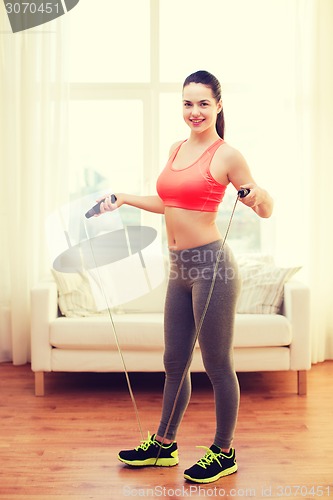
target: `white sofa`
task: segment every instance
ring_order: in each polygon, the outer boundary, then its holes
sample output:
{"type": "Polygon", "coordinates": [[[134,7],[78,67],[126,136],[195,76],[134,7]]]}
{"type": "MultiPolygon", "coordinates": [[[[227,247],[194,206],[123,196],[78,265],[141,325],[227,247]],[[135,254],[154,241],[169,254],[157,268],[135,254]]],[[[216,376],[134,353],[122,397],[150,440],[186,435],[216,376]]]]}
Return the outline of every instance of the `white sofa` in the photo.
{"type": "MultiPolygon", "coordinates": [[[[108,314],[83,317],[66,317],[59,315],[57,283],[52,279],[35,285],[31,293],[31,339],[32,369],[35,373],[35,395],[44,396],[44,372],[122,372],[123,367],[113,329],[114,325],[119,343],[128,372],[163,372],[163,309],[166,281],[148,294],[138,313],[136,309],[112,312],[113,324],[108,314]]],[[[298,394],[306,394],[306,371],[311,368],[309,314],[310,295],[308,287],[298,281],[290,280],[282,284],[283,302],[277,314],[247,313],[236,313],[234,352],[236,371],[240,372],[293,370],[297,374],[298,394]]],[[[191,369],[194,373],[204,371],[199,348],[196,347],[191,369]]]]}

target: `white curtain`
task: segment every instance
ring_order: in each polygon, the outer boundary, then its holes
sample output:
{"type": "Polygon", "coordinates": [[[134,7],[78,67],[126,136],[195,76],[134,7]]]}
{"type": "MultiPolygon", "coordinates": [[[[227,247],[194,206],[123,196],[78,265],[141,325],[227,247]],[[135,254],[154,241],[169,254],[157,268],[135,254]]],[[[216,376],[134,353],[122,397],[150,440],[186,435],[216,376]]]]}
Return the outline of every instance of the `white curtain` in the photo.
{"type": "Polygon", "coordinates": [[[15,364],[23,364],[30,360],[30,289],[47,271],[49,264],[44,239],[44,225],[45,215],[58,205],[63,195],[67,193],[66,184],[66,114],[67,92],[64,75],[64,53],[63,49],[64,33],[63,22],[59,20],[34,29],[12,35],[5,10],[0,8],[0,100],[1,104],[0,121],[0,227],[1,235],[0,258],[0,361],[11,361],[15,364]]]}
{"type": "MultiPolygon", "coordinates": [[[[310,168],[309,211],[310,230],[309,239],[309,255],[310,271],[309,280],[312,298],[312,318],[311,323],[312,341],[312,362],[318,362],[333,358],[333,236],[332,228],[333,206],[333,198],[331,190],[333,185],[333,148],[332,144],[333,130],[333,2],[329,0],[313,0],[309,14],[313,21],[312,48],[307,43],[309,51],[304,56],[304,60],[307,56],[309,89],[309,111],[303,119],[308,121],[308,133],[305,137],[307,145],[306,150],[309,155],[310,168]]],[[[302,0],[299,1],[302,9],[302,0]]]]}

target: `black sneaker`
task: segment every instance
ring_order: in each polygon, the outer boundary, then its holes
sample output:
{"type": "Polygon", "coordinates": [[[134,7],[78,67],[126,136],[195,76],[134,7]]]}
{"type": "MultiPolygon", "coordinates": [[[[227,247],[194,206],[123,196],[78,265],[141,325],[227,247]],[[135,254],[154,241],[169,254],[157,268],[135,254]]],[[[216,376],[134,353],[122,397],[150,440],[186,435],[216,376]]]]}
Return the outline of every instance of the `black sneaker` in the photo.
{"type": "Polygon", "coordinates": [[[213,444],[209,449],[200,445],[200,448],[205,448],[207,451],[203,458],[202,458],[194,465],[185,471],[184,476],[187,480],[198,483],[208,483],[213,482],[224,476],[237,472],[237,465],[234,448],[230,450],[229,454],[223,453],[220,448],[213,444]]]}
{"type": "Polygon", "coordinates": [[[132,450],[124,450],[119,453],[118,458],[121,462],[131,466],[172,466],[177,465],[179,461],[178,454],[177,444],[176,442],[166,445],[155,440],[155,433],[151,437],[148,432],[148,439],[141,442],[139,446],[132,450]]]}

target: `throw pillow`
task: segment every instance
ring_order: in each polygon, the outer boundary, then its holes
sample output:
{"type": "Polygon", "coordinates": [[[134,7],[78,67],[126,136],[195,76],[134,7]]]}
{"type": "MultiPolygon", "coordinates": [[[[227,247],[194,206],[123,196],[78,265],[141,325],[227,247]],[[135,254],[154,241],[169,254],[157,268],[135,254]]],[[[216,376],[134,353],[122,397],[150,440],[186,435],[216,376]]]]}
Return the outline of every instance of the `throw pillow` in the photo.
{"type": "Polygon", "coordinates": [[[100,315],[106,314],[107,311],[97,311],[96,305],[86,273],[64,273],[51,269],[52,273],[57,285],[58,293],[58,302],[59,308],[62,314],[67,317],[80,317],[100,315]]]}
{"type": "Polygon", "coordinates": [[[284,289],[284,285],[295,273],[299,271],[301,267],[297,267],[281,268],[276,266],[272,263],[268,263],[257,260],[239,262],[239,268],[243,283],[241,292],[237,306],[237,313],[250,314],[275,314],[279,312],[283,301],[284,289]]]}

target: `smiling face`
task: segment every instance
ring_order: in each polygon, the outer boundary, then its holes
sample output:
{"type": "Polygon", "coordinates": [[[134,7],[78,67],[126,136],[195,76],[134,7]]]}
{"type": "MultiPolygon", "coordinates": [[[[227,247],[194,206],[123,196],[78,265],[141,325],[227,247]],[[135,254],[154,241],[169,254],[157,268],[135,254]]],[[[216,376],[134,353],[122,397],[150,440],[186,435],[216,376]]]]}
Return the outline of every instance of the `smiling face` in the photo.
{"type": "Polygon", "coordinates": [[[217,102],[213,95],[211,88],[205,85],[197,83],[191,83],[183,88],[183,116],[185,121],[190,128],[192,132],[199,133],[215,131],[215,127],[217,115],[222,110],[222,101],[217,102]]]}

